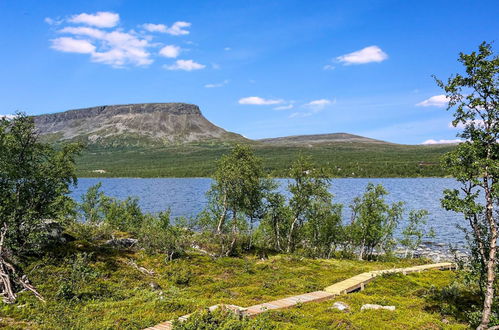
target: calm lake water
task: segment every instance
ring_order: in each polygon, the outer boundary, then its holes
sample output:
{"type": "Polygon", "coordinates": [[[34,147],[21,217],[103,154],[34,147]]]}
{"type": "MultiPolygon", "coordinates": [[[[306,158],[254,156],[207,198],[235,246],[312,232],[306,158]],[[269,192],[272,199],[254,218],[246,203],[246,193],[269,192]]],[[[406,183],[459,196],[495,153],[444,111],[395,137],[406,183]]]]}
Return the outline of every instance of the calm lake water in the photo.
{"type": "MultiPolygon", "coordinates": [[[[462,244],[463,233],[455,227],[458,223],[466,225],[459,214],[443,210],[439,205],[443,190],[447,188],[458,187],[458,183],[453,179],[439,178],[344,178],[332,180],[330,191],[334,194],[334,202],[344,204],[344,218],[347,222],[350,218],[350,210],[348,206],[355,197],[361,195],[369,182],[376,184],[382,184],[390,193],[387,197],[387,201],[405,201],[407,209],[427,209],[430,213],[428,225],[434,228],[437,235],[435,242],[462,244]]],[[[137,197],[143,210],[153,214],[170,208],[173,217],[181,216],[192,217],[199,213],[203,208],[206,202],[205,194],[211,184],[211,180],[207,178],[155,178],[151,179],[135,178],[80,178],[71,196],[78,201],[90,186],[102,181],[102,189],[107,195],[122,199],[131,196],[137,197]]],[[[287,179],[279,179],[282,189],[286,189],[287,179]]]]}

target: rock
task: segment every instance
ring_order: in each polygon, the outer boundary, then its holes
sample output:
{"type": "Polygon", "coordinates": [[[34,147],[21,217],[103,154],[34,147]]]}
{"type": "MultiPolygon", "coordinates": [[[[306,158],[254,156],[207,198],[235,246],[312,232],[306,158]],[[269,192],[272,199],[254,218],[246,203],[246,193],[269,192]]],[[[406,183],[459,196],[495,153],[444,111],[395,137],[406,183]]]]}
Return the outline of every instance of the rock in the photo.
{"type": "Polygon", "coordinates": [[[385,306],[374,304],[365,304],[361,307],[361,311],[364,310],[376,310],[383,309],[393,311],[396,309],[395,306],[385,306]]]}
{"type": "Polygon", "coordinates": [[[339,301],[337,302],[336,302],[332,305],[331,309],[335,309],[340,311],[349,312],[350,308],[346,303],[339,301]]]}
{"type": "Polygon", "coordinates": [[[117,239],[116,237],[105,242],[105,245],[116,248],[130,248],[137,244],[138,240],[137,239],[129,238],[121,238],[117,239]]]}
{"type": "Polygon", "coordinates": [[[443,320],[442,318],[442,323],[447,324],[451,323],[448,321],[450,320],[448,320],[444,318],[443,320]]]}
{"type": "Polygon", "coordinates": [[[56,244],[62,244],[76,240],[70,235],[64,233],[64,229],[62,225],[57,221],[50,219],[45,219],[40,225],[39,232],[44,234],[44,238],[40,246],[44,247],[56,244]]]}
{"type": "Polygon", "coordinates": [[[202,114],[198,106],[192,104],[178,103],[144,103],[142,104],[108,105],[35,116],[34,120],[37,131],[42,137],[46,136],[51,138],[57,135],[58,141],[69,140],[82,140],[90,144],[110,144],[129,145],[131,139],[137,143],[144,145],[155,144],[163,144],[219,140],[227,141],[238,140],[244,140],[243,136],[228,132],[207,120],[202,114]]]}
{"type": "Polygon", "coordinates": [[[152,289],[158,291],[162,290],[161,286],[158,283],[154,282],[150,282],[149,284],[152,289]]]}

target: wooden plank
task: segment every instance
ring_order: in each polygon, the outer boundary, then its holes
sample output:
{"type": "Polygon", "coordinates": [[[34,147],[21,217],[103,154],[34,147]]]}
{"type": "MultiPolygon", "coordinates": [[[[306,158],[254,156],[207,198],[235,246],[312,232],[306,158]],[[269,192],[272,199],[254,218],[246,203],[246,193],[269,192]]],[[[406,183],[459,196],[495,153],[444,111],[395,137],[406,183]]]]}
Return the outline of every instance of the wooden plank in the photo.
{"type": "MultiPolygon", "coordinates": [[[[359,274],[339,282],[327,287],[321,291],[317,291],[289,297],[244,308],[237,306],[231,306],[237,308],[244,316],[253,317],[268,310],[282,309],[292,307],[300,303],[317,302],[329,299],[341,294],[351,292],[359,289],[363,290],[365,285],[380,275],[398,273],[406,274],[433,269],[438,269],[445,270],[456,269],[456,265],[452,263],[439,263],[433,264],[383,270],[372,271],[359,274]]],[[[172,329],[172,322],[168,321],[146,329],[153,330],[159,330],[172,329]]],[[[182,321],[186,321],[190,314],[178,318],[182,321]]]]}

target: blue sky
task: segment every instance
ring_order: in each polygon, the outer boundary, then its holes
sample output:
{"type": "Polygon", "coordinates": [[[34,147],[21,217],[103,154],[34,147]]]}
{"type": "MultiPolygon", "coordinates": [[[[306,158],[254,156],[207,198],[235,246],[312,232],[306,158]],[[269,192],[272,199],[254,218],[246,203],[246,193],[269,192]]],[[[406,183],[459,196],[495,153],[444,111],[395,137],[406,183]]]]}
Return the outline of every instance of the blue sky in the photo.
{"type": "Polygon", "coordinates": [[[398,143],[417,144],[427,141],[454,140],[457,129],[448,126],[452,116],[445,109],[445,99],[430,75],[446,78],[462,69],[457,60],[458,53],[474,51],[481,41],[497,41],[499,34],[499,1],[318,1],[259,1],[121,1],[117,0],[79,1],[43,1],[1,0],[0,7],[2,18],[0,22],[0,114],[10,114],[20,109],[31,115],[99,105],[152,102],[185,102],[197,104],[208,119],[219,126],[251,138],[260,138],[290,135],[347,132],[398,143]]]}

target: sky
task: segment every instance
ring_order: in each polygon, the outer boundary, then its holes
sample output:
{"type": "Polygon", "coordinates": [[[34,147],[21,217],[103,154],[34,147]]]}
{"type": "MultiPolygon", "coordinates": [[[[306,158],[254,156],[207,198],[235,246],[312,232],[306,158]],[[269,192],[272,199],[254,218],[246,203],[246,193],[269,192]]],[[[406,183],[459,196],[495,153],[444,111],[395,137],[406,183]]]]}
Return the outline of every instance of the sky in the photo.
{"type": "Polygon", "coordinates": [[[482,41],[495,42],[492,47],[499,53],[499,2],[486,0],[418,1],[365,1],[225,0],[209,1],[96,0],[74,1],[0,0],[0,115],[8,115],[20,111],[33,115],[101,105],[158,102],[183,102],[197,104],[206,118],[221,127],[253,139],[293,135],[345,132],[402,144],[436,143],[454,141],[459,130],[451,126],[452,112],[446,110],[446,99],[431,75],[444,79],[463,70],[457,59],[459,53],[475,51],[482,41]]]}

